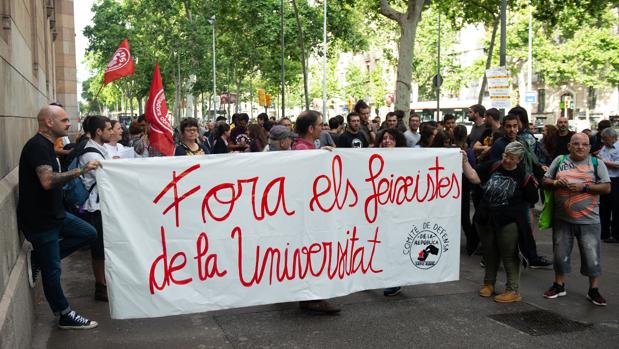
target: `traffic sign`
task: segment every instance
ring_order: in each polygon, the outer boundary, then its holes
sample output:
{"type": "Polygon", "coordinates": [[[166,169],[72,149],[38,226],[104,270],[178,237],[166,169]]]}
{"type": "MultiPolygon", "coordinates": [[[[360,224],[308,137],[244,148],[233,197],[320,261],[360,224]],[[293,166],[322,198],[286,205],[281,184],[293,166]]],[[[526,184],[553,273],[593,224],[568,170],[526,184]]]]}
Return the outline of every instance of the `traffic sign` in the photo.
{"type": "Polygon", "coordinates": [[[525,102],[528,103],[537,103],[537,91],[527,91],[525,94],[525,102]]]}
{"type": "Polygon", "coordinates": [[[443,81],[443,80],[442,76],[437,74],[433,78],[433,86],[436,87],[440,87],[442,85],[443,81]]]}

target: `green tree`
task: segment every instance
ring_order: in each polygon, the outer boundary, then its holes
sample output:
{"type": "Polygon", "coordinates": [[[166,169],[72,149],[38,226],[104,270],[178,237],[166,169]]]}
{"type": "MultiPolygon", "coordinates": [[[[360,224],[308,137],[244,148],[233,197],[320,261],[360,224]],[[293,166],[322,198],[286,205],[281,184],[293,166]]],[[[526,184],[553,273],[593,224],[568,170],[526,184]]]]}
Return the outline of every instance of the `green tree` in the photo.
{"type": "MultiPolygon", "coordinates": [[[[533,20],[533,35],[532,50],[534,71],[543,77],[545,84],[552,87],[558,87],[567,83],[581,84],[588,87],[598,88],[619,85],[619,38],[612,29],[619,20],[616,12],[610,4],[604,12],[593,14],[582,13],[581,22],[587,24],[578,29],[569,21],[551,28],[544,22],[533,20]]],[[[512,12],[507,32],[507,66],[513,75],[522,69],[527,60],[528,52],[528,9],[512,12]]],[[[470,76],[482,76],[484,67],[483,60],[479,59],[474,66],[469,68],[467,72],[470,76]]],[[[492,57],[494,64],[498,64],[499,57],[496,51],[492,57]]],[[[559,17],[565,17],[559,13],[559,17]]]]}
{"type": "Polygon", "coordinates": [[[359,67],[352,63],[347,66],[345,76],[346,80],[343,87],[343,91],[347,97],[352,97],[356,99],[361,98],[367,97],[368,93],[367,86],[369,81],[369,77],[367,72],[363,72],[359,67]]]}

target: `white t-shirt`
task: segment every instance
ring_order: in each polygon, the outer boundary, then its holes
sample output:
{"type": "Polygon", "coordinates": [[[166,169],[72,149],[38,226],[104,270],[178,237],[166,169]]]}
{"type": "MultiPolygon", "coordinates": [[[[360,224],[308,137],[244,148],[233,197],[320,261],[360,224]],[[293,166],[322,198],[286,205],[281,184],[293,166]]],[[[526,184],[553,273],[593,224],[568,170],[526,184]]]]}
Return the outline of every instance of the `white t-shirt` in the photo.
{"type": "Polygon", "coordinates": [[[112,158],[133,158],[135,157],[135,153],[132,147],[124,147],[122,144],[118,143],[114,146],[110,145],[109,143],[105,143],[104,146],[108,153],[111,159],[112,158]]]}
{"type": "MultiPolygon", "coordinates": [[[[84,203],[83,208],[89,212],[94,212],[100,210],[100,206],[98,198],[98,189],[96,185],[91,191],[92,186],[96,184],[95,170],[85,173],[81,178],[84,185],[87,190],[91,190],[88,200],[84,203]]],[[[99,153],[93,152],[88,152],[81,155],[79,161],[79,166],[84,167],[89,161],[98,160],[103,160],[112,159],[105,147],[98,144],[93,140],[89,139],[85,148],[95,148],[104,156],[102,157],[99,153]]]]}

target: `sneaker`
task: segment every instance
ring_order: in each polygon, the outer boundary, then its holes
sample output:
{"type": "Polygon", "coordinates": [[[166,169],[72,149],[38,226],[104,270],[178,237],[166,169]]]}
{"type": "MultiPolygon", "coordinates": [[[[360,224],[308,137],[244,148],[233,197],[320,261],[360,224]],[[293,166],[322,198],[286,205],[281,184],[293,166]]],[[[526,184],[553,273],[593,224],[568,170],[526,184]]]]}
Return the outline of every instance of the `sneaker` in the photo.
{"type": "Polygon", "coordinates": [[[500,303],[505,303],[518,302],[522,300],[522,296],[516,291],[507,291],[494,297],[494,301],[500,303]]]}
{"type": "Polygon", "coordinates": [[[27,251],[27,255],[26,257],[27,261],[27,265],[28,277],[29,285],[31,288],[35,288],[37,280],[38,280],[38,275],[40,271],[40,268],[36,262],[33,258],[32,254],[33,250],[30,247],[27,251]]]}
{"type": "Polygon", "coordinates": [[[530,261],[530,263],[529,267],[532,269],[548,269],[552,268],[553,262],[549,260],[542,256],[539,256],[535,259],[530,261]]]}
{"type": "Polygon", "coordinates": [[[108,298],[107,289],[106,285],[101,284],[96,282],[95,286],[95,290],[94,299],[98,301],[108,302],[108,298]]]}
{"type": "Polygon", "coordinates": [[[479,291],[479,295],[486,298],[491,297],[494,293],[494,286],[492,285],[483,285],[480,289],[479,291]]]}
{"type": "Polygon", "coordinates": [[[549,299],[554,299],[558,297],[566,296],[566,294],[565,285],[560,285],[554,282],[550,289],[544,292],[543,297],[549,299]]]}
{"type": "Polygon", "coordinates": [[[605,306],[607,305],[606,301],[601,295],[598,290],[598,288],[590,288],[587,294],[586,298],[592,303],[598,306],[605,306]]]}
{"type": "Polygon", "coordinates": [[[70,311],[69,313],[60,316],[58,323],[58,327],[61,329],[91,329],[97,327],[98,325],[97,321],[92,321],[78,314],[74,311],[70,311]]]}
{"type": "Polygon", "coordinates": [[[311,301],[303,301],[299,302],[299,305],[302,310],[314,313],[324,314],[328,314],[330,315],[339,313],[341,309],[337,307],[331,303],[324,300],[315,300],[311,301]]]}
{"type": "Polygon", "coordinates": [[[385,288],[383,292],[384,296],[389,297],[398,295],[401,291],[401,287],[393,287],[389,288],[385,288]]]}

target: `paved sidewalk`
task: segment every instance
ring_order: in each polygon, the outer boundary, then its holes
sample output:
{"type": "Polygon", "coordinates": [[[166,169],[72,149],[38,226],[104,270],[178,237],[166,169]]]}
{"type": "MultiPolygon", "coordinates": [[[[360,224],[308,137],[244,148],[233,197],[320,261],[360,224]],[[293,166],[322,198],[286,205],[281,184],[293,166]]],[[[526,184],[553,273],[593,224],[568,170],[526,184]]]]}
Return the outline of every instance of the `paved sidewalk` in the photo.
{"type": "MultiPolygon", "coordinates": [[[[477,295],[478,287],[482,281],[483,271],[479,265],[479,256],[469,257],[462,253],[460,280],[448,283],[405,287],[400,295],[390,298],[383,297],[382,290],[365,291],[332,300],[342,306],[342,314],[335,316],[307,315],[298,309],[297,303],[285,303],[154,319],[110,320],[107,303],[93,301],[94,282],[91,273],[89,252],[81,251],[63,261],[63,276],[65,291],[73,307],[99,323],[99,328],[88,331],[63,331],[56,328],[56,323],[43,297],[41,287],[37,291],[37,321],[33,343],[34,348],[221,348],[414,348],[419,347],[490,348],[594,348],[615,348],[619,340],[619,244],[603,244],[602,249],[604,274],[601,279],[600,290],[610,304],[606,307],[595,307],[584,298],[588,287],[587,279],[579,274],[579,255],[576,247],[573,256],[573,272],[567,282],[568,296],[553,300],[543,299],[542,292],[552,284],[553,270],[526,270],[521,277],[522,302],[513,304],[498,304],[477,295]],[[503,317],[518,320],[517,312],[534,316],[558,316],[563,317],[552,321],[544,320],[528,329],[519,330],[501,321],[503,317]],[[539,310],[547,310],[551,313],[539,314],[539,310]]],[[[536,233],[539,252],[551,258],[550,232],[536,233]]],[[[499,274],[500,283],[505,281],[502,270],[499,274]]]]}

